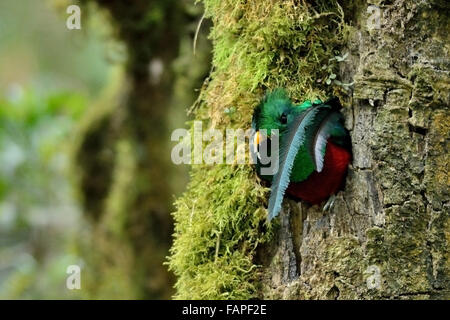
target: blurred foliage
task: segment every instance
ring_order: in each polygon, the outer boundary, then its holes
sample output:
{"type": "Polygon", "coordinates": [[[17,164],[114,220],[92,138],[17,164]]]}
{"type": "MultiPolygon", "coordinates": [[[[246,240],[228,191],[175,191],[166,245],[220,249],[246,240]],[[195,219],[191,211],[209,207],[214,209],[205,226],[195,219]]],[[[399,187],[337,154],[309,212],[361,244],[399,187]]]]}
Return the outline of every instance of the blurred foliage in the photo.
{"type": "Polygon", "coordinates": [[[186,168],[173,166],[169,157],[154,157],[155,154],[168,154],[171,128],[183,126],[186,119],[185,109],[193,103],[208,72],[211,48],[207,39],[208,25],[207,21],[196,36],[196,29],[203,9],[190,0],[135,1],[132,6],[120,0],[45,0],[1,0],[0,8],[0,298],[12,299],[117,298],[168,298],[172,293],[173,277],[162,263],[168,253],[172,223],[170,213],[174,194],[182,193],[187,180],[186,168]],[[67,6],[80,3],[82,13],[82,30],[66,29],[67,6]],[[74,264],[81,267],[82,291],[66,289],[67,267],[74,264]],[[161,63],[164,68],[161,78],[152,77],[151,62],[161,63]],[[197,40],[195,55],[192,48],[195,36],[197,40]]]}
{"type": "Polygon", "coordinates": [[[169,297],[172,291],[170,275],[162,264],[170,243],[172,192],[179,193],[187,181],[186,168],[175,167],[165,158],[151,158],[148,154],[167,154],[170,128],[184,125],[185,110],[195,99],[196,93],[209,69],[210,48],[205,29],[198,36],[196,58],[192,51],[192,42],[202,9],[189,1],[138,1],[132,6],[119,1],[22,0],[1,0],[0,5],[0,174],[0,298],[96,298],[169,297]],[[69,291],[65,286],[67,265],[76,264],[82,266],[82,291],[69,291]],[[82,30],[66,29],[67,6],[80,3],[82,11],[82,30]],[[161,80],[148,82],[150,61],[160,61],[165,68],[161,80]]]}
{"type": "Polygon", "coordinates": [[[15,299],[79,298],[79,292],[66,289],[66,270],[69,265],[76,264],[83,267],[83,262],[73,244],[76,239],[82,239],[87,231],[70,182],[68,159],[68,147],[73,138],[71,134],[75,123],[81,118],[89,104],[106,85],[112,66],[106,61],[105,38],[109,28],[99,19],[89,19],[85,24],[95,26],[75,31],[67,30],[65,23],[65,11],[59,12],[46,1],[21,0],[1,0],[0,5],[0,215],[0,298],[15,299]]]}
{"type": "Polygon", "coordinates": [[[73,236],[79,219],[79,213],[67,179],[67,160],[65,143],[69,138],[72,125],[79,118],[86,106],[86,97],[75,93],[62,92],[41,97],[31,90],[26,91],[17,85],[9,97],[0,99],[0,160],[2,164],[0,168],[0,235],[2,239],[0,247],[0,293],[2,297],[11,298],[54,298],[64,296],[70,292],[64,288],[66,275],[65,271],[68,265],[80,263],[74,252],[69,253],[66,240],[73,236]]]}
{"type": "MultiPolygon", "coordinates": [[[[172,223],[170,213],[173,209],[173,194],[180,194],[186,184],[187,176],[185,168],[177,167],[170,161],[170,134],[173,128],[183,126],[186,119],[186,108],[193,103],[202,84],[210,69],[209,65],[211,48],[206,37],[207,27],[198,33],[196,55],[193,54],[193,44],[197,26],[202,12],[201,6],[196,6],[190,1],[137,1],[131,6],[119,0],[84,0],[83,5],[100,10],[108,16],[114,29],[114,36],[126,46],[127,60],[124,64],[124,74],[119,86],[98,102],[95,109],[84,117],[85,122],[77,133],[79,140],[75,148],[74,159],[77,165],[77,176],[85,215],[90,218],[93,231],[91,240],[96,249],[94,256],[90,246],[82,253],[90,267],[87,292],[89,298],[170,298],[173,293],[173,276],[163,264],[171,243],[172,223]]],[[[96,11],[88,10],[88,15],[96,11]]]]}

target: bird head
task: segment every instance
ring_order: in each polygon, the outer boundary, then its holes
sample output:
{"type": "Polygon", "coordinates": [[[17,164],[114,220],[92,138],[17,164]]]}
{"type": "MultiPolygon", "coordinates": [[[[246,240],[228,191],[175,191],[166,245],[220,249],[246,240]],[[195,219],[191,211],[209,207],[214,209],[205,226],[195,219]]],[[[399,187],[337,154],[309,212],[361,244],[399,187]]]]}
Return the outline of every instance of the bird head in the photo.
{"type": "Polygon", "coordinates": [[[292,118],[294,111],[294,107],[284,89],[277,89],[268,93],[256,108],[253,118],[253,125],[255,130],[265,129],[267,130],[267,134],[269,137],[274,129],[275,129],[281,132],[285,131],[286,126],[292,118]]]}
{"type": "MultiPolygon", "coordinates": [[[[262,100],[255,110],[253,116],[252,127],[255,131],[254,140],[254,145],[257,146],[263,141],[268,138],[273,134],[274,130],[278,130],[279,136],[283,136],[287,129],[297,116],[298,116],[313,105],[309,100],[299,105],[294,105],[291,101],[286,91],[282,88],[278,88],[268,93],[262,100]],[[260,132],[261,129],[265,129],[265,133],[260,132]]],[[[318,100],[313,103],[322,103],[318,100]]]]}

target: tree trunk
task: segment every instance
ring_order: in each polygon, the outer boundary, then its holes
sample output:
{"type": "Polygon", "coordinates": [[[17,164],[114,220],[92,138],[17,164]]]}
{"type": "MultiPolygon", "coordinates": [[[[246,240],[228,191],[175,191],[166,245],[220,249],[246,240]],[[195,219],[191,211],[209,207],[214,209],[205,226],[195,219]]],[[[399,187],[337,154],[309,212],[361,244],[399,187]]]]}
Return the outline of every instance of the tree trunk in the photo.
{"type": "Polygon", "coordinates": [[[192,44],[197,24],[201,14],[201,7],[195,7],[191,3],[168,0],[154,1],[141,0],[128,4],[121,0],[95,0],[95,4],[110,17],[118,39],[128,51],[125,72],[98,105],[92,106],[92,112],[87,115],[85,123],[79,131],[80,140],[75,152],[75,161],[78,166],[79,179],[85,212],[90,219],[93,232],[82,250],[82,254],[87,261],[87,295],[92,298],[148,298],[155,299],[170,298],[172,293],[173,276],[163,264],[170,246],[173,223],[171,217],[173,193],[180,189],[173,183],[186,180],[185,174],[171,163],[169,146],[171,126],[181,126],[185,119],[185,110],[195,99],[194,89],[200,87],[209,70],[208,66],[210,47],[203,32],[198,36],[196,57],[192,52],[192,44]]]}
{"type": "Polygon", "coordinates": [[[447,1],[289,1],[274,0],[259,2],[205,0],[206,12],[213,22],[214,68],[209,85],[202,93],[203,102],[197,111],[197,119],[214,128],[249,127],[252,111],[266,88],[286,87],[296,101],[337,95],[344,106],[346,125],[351,132],[353,157],[344,190],[339,192],[331,212],[323,213],[321,207],[285,199],[283,213],[270,225],[265,222],[267,189],[263,188],[250,166],[197,166],[192,171],[192,180],[185,195],[177,201],[175,237],[169,264],[177,277],[177,298],[209,298],[218,299],[258,297],[268,299],[365,299],[419,298],[450,299],[450,294],[449,141],[450,113],[449,48],[450,6],[447,1]],[[232,107],[237,111],[224,113],[232,107]]]}

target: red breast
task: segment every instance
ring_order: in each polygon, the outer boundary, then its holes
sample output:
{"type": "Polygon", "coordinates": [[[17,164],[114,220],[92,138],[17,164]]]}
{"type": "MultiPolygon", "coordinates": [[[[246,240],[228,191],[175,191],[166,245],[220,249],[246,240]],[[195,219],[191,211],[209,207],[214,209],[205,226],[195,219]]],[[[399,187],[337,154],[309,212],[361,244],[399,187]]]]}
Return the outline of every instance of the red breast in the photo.
{"type": "Polygon", "coordinates": [[[304,181],[297,183],[294,182],[290,183],[286,192],[290,195],[312,204],[318,204],[327,199],[332,194],[336,194],[342,185],[346,175],[347,169],[351,159],[351,155],[349,151],[342,147],[335,144],[328,140],[325,154],[323,170],[320,173],[315,171],[304,181]]]}

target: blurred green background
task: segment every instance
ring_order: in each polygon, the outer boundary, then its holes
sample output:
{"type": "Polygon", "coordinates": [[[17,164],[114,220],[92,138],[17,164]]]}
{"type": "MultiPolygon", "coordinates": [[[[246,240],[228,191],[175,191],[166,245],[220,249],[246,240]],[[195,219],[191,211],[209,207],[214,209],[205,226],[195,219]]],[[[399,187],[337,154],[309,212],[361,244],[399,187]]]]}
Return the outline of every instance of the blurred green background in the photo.
{"type": "Polygon", "coordinates": [[[195,100],[197,92],[209,70],[210,47],[206,38],[207,26],[200,33],[195,57],[192,48],[196,29],[203,9],[189,1],[136,1],[136,11],[121,9],[118,1],[69,1],[1,0],[0,8],[0,299],[131,298],[171,298],[173,280],[163,264],[170,242],[172,200],[183,190],[187,180],[186,168],[176,168],[170,162],[170,130],[185,125],[186,110],[195,100]],[[82,7],[82,30],[66,29],[66,7],[76,3],[82,7]],[[80,265],[82,290],[66,289],[66,268],[70,265],[80,265]],[[166,49],[168,57],[160,57],[164,67],[161,84],[149,76],[157,54],[166,49]],[[160,170],[167,179],[163,189],[165,194],[154,194],[153,175],[160,170]],[[165,125],[158,129],[163,134],[132,132],[136,128],[152,124],[150,118],[165,125]],[[158,53],[153,48],[163,38],[166,30],[175,36],[158,53]],[[151,159],[155,149],[145,152],[148,145],[155,145],[154,141],[160,142],[159,160],[151,159]],[[131,28],[118,18],[117,12],[121,10],[124,17],[130,16],[134,24],[131,28]],[[162,224],[167,224],[164,235],[154,240],[152,235],[162,224]],[[135,198],[122,200],[116,196],[126,189],[135,198]],[[143,96],[143,92],[157,92],[156,103],[143,96]],[[101,161],[97,153],[89,151],[91,147],[102,152],[101,161]],[[96,170],[103,172],[89,182],[96,170]],[[140,118],[145,122],[137,124],[134,118],[140,118]],[[149,35],[137,44],[142,34],[149,35]],[[97,138],[99,132],[109,138],[97,138]],[[145,226],[137,232],[136,225],[145,226]]]}

